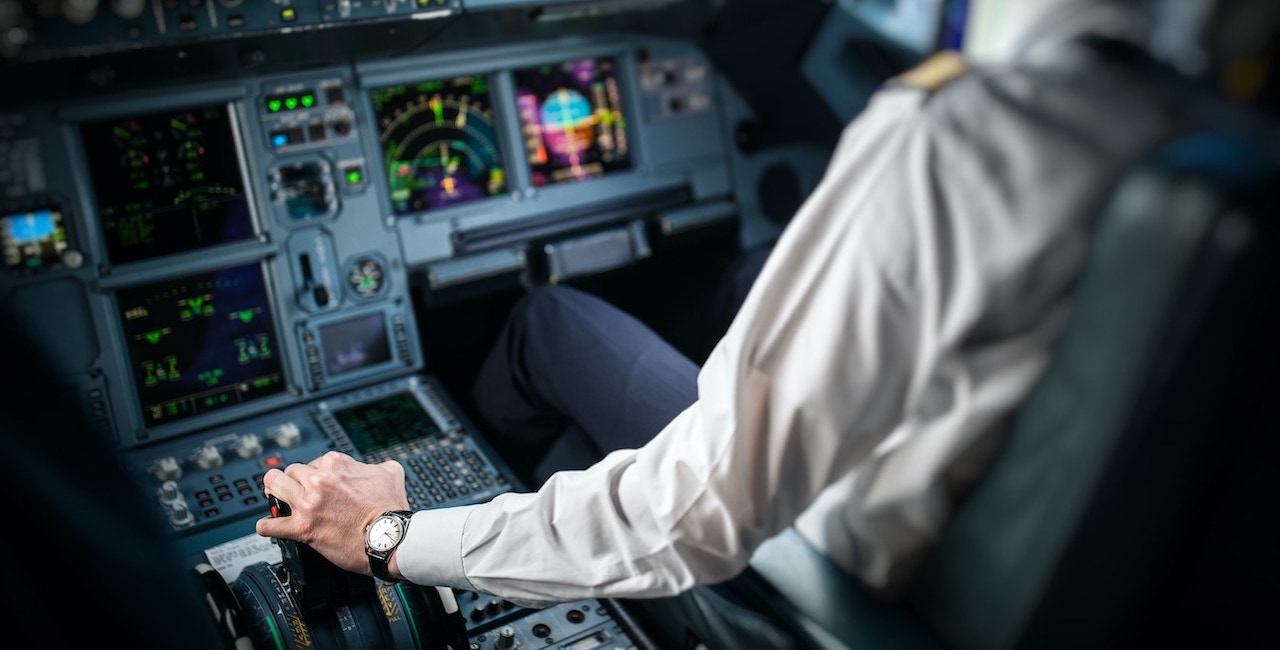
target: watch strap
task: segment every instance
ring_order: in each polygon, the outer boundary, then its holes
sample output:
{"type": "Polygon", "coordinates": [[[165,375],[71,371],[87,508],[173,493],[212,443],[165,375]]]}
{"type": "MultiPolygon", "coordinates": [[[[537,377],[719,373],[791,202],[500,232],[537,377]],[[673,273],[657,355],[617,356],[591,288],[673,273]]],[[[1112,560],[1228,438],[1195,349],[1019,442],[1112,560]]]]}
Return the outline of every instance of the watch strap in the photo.
{"type": "Polygon", "coordinates": [[[376,577],[384,582],[392,584],[400,582],[390,575],[389,564],[390,557],[404,540],[407,535],[407,531],[413,512],[409,510],[396,510],[383,512],[379,517],[394,516],[401,519],[403,533],[395,545],[385,551],[380,552],[372,550],[366,541],[366,552],[371,572],[376,577]]]}

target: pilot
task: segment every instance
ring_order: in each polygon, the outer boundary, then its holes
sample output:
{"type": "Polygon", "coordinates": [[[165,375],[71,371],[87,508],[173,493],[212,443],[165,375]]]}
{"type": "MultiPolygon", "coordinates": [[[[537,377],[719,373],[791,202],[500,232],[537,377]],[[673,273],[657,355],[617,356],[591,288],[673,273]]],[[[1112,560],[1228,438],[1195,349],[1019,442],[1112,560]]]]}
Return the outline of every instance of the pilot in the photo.
{"type": "Polygon", "coordinates": [[[947,523],[956,502],[982,473],[1013,413],[1045,366],[1069,307],[1068,292],[1089,246],[1092,217],[1124,169],[1145,150],[1183,125],[1180,107],[1166,103],[1149,75],[1095,45],[1097,39],[1188,64],[1201,54],[1168,35],[1144,2],[1117,0],[1043,0],[1006,4],[1004,38],[978,58],[943,52],[885,84],[842,135],[824,177],[782,234],[724,335],[702,365],[682,356],[639,322],[587,293],[559,286],[534,290],[521,299],[478,377],[475,398],[485,420],[504,437],[541,442],[572,422],[608,455],[586,468],[555,473],[536,492],[503,494],[484,504],[380,516],[409,508],[399,463],[362,464],[338,452],[266,474],[265,491],[292,504],[292,517],[258,521],[259,535],[302,540],[345,569],[425,585],[448,585],[534,605],[591,597],[653,598],[725,580],[741,572],[760,543],[790,526],[870,588],[891,600],[910,581],[913,567],[947,523]]]}

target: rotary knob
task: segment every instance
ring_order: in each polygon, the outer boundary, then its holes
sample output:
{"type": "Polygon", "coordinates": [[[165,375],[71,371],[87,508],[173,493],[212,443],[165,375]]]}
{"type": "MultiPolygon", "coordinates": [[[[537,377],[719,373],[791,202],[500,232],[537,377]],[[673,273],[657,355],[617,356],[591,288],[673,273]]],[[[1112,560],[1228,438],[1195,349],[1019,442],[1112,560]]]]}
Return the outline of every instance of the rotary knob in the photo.
{"type": "Polygon", "coordinates": [[[110,6],[114,13],[122,18],[129,19],[136,18],[145,10],[146,6],[145,0],[112,0],[110,6]]]}
{"type": "Polygon", "coordinates": [[[514,629],[510,626],[504,626],[498,630],[494,644],[495,650],[511,650],[517,647],[517,643],[514,629]]]}
{"type": "Polygon", "coordinates": [[[159,491],[160,499],[163,503],[170,504],[174,504],[184,500],[183,499],[177,483],[170,480],[163,483],[159,491]]]}
{"type": "Polygon", "coordinates": [[[180,500],[170,506],[170,523],[175,526],[184,526],[190,524],[194,521],[194,516],[186,504],[185,500],[180,500]]]}
{"type": "Polygon", "coordinates": [[[296,423],[289,421],[274,428],[271,433],[274,441],[277,445],[283,448],[291,448],[297,445],[301,442],[301,433],[296,423]]]}
{"type": "Polygon", "coordinates": [[[211,444],[206,444],[197,451],[197,463],[203,470],[214,470],[222,467],[223,459],[221,453],[216,447],[211,444]]]}
{"type": "Polygon", "coordinates": [[[170,456],[159,459],[152,470],[153,475],[160,481],[176,481],[182,478],[183,472],[182,468],[176,458],[170,456]]]}
{"type": "Polygon", "coordinates": [[[90,22],[97,15],[99,2],[98,0],[62,0],[60,7],[63,16],[67,21],[77,24],[82,24],[90,22]]]}
{"type": "Polygon", "coordinates": [[[259,436],[255,434],[245,434],[238,439],[236,446],[236,453],[240,458],[247,459],[260,455],[263,451],[263,447],[259,436]]]}

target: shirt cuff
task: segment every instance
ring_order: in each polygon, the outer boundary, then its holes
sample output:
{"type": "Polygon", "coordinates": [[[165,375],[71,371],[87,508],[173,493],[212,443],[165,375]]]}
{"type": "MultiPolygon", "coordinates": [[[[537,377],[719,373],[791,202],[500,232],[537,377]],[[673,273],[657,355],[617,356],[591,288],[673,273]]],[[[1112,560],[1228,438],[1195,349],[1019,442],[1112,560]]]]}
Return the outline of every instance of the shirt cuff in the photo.
{"type": "Polygon", "coordinates": [[[462,533],[468,518],[477,505],[465,506],[418,511],[413,515],[404,540],[395,553],[397,565],[404,578],[415,584],[427,586],[446,586],[475,591],[464,571],[461,554],[462,533]]]}

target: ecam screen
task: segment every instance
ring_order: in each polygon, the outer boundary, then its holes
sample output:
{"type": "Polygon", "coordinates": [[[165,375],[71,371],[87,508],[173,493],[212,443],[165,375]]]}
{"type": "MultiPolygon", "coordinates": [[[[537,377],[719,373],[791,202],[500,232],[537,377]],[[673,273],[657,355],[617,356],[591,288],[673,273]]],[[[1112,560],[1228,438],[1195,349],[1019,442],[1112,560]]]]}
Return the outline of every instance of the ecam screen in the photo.
{"type": "Polygon", "coordinates": [[[252,263],[119,290],[115,297],[130,359],[132,374],[145,422],[150,425],[172,422],[200,414],[228,408],[285,391],[282,363],[275,340],[276,330],[261,265],[252,263]]]}
{"type": "Polygon", "coordinates": [[[513,71],[517,105],[526,157],[534,186],[585,179],[631,168],[631,158],[627,127],[615,61],[611,58],[589,58],[513,71]]]}

